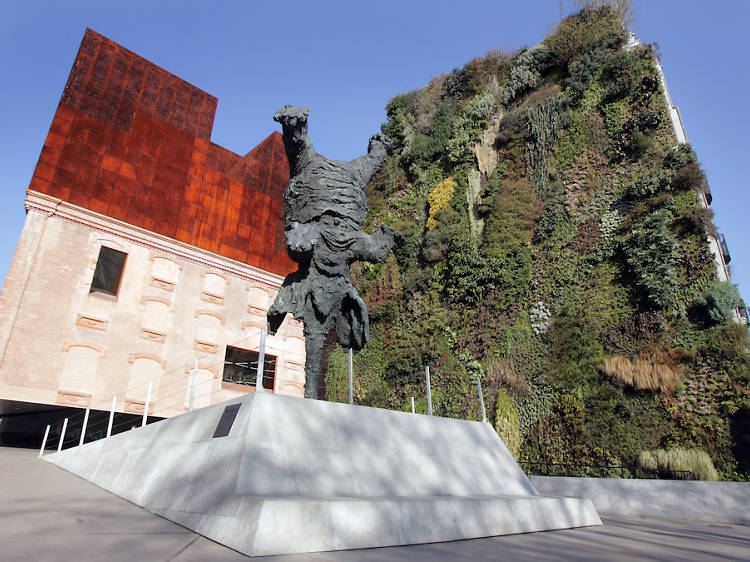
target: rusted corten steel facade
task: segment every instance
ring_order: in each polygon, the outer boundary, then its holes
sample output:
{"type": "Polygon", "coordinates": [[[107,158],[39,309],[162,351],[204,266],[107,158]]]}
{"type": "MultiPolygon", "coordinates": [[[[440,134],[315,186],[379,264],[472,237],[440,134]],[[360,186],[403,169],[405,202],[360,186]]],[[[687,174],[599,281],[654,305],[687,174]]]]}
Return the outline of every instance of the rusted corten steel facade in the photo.
{"type": "Polygon", "coordinates": [[[275,132],[243,157],[209,141],[217,103],[217,99],[93,31],[87,29],[47,137],[29,189],[282,276],[297,268],[286,254],[283,231],[283,192],[290,176],[280,133],[275,132]]]}

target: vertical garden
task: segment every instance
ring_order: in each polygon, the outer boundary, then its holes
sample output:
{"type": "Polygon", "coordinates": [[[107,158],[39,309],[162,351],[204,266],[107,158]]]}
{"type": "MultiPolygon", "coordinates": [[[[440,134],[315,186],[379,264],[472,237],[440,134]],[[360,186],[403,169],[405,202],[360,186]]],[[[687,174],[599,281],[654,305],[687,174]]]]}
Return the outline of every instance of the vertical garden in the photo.
{"type": "MultiPolygon", "coordinates": [[[[434,414],[479,420],[480,411],[474,379],[481,377],[489,418],[515,456],[535,472],[635,476],[646,472],[687,471],[700,478],[746,479],[750,474],[750,378],[747,328],[734,319],[734,310],[743,304],[733,284],[719,282],[707,238],[715,234],[711,211],[700,203],[707,182],[692,147],[677,142],[667,110],[652,47],[633,44],[617,15],[607,7],[569,16],[539,45],[514,53],[492,52],[432,81],[426,88],[392,98],[383,129],[394,141],[394,153],[368,187],[370,210],[367,229],[388,223],[405,235],[406,244],[381,265],[354,264],[351,277],[370,309],[372,340],[355,358],[355,402],[366,405],[407,410],[414,395],[418,410],[426,411],[424,365],[431,365],[434,414]]],[[[329,399],[346,400],[346,353],[337,348],[331,355],[327,384],[329,399]]]]}

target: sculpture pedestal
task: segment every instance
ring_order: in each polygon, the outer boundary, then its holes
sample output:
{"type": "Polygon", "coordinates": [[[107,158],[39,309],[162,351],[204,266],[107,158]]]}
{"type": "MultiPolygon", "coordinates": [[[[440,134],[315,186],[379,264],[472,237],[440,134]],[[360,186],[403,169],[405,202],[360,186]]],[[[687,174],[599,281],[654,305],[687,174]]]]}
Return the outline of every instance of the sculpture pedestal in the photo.
{"type": "Polygon", "coordinates": [[[53,463],[116,494],[218,542],[249,555],[274,554],[413,544],[602,524],[590,500],[540,496],[488,424],[260,393],[256,393],[44,457],[53,463]],[[236,415],[225,437],[213,437],[227,427],[233,404],[236,415]]]}

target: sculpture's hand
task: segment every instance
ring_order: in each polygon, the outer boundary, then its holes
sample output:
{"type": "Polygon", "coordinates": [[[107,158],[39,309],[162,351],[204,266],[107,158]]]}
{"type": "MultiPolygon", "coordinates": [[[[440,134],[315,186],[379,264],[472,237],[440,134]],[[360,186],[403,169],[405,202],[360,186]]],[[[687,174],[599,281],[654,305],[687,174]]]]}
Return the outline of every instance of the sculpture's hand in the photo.
{"type": "Polygon", "coordinates": [[[370,137],[368,148],[368,153],[379,150],[384,150],[388,154],[392,153],[393,146],[393,142],[388,136],[381,132],[377,133],[370,137]]]}
{"type": "Polygon", "coordinates": [[[355,245],[353,245],[351,255],[351,261],[362,260],[376,263],[385,259],[394,249],[403,245],[405,239],[400,233],[391,227],[386,225],[381,225],[377,231],[371,235],[369,235],[363,232],[359,233],[359,239],[355,245]]]}
{"type": "Polygon", "coordinates": [[[276,112],[273,117],[274,121],[281,123],[285,127],[289,127],[293,129],[299,128],[301,126],[306,126],[309,112],[309,108],[286,105],[276,112]]]}
{"type": "Polygon", "coordinates": [[[405,242],[405,237],[399,232],[393,228],[387,225],[380,225],[379,230],[384,236],[389,238],[392,240],[393,248],[398,248],[402,246],[405,242]]]}

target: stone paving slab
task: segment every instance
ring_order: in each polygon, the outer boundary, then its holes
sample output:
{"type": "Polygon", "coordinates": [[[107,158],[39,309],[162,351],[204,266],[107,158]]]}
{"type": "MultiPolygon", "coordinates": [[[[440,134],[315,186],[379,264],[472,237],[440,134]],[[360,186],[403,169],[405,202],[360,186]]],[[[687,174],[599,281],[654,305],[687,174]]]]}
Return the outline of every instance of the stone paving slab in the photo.
{"type": "MultiPolygon", "coordinates": [[[[246,557],[136,506],[38,458],[36,452],[22,449],[0,448],[0,558],[3,562],[28,561],[52,562],[61,561],[173,561],[177,562],[236,561],[246,557]]],[[[258,558],[275,562],[350,562],[470,560],[474,561],[519,560],[692,560],[750,560],[750,527],[735,525],[609,517],[603,516],[604,526],[411,546],[266,557],[258,558]]]]}

